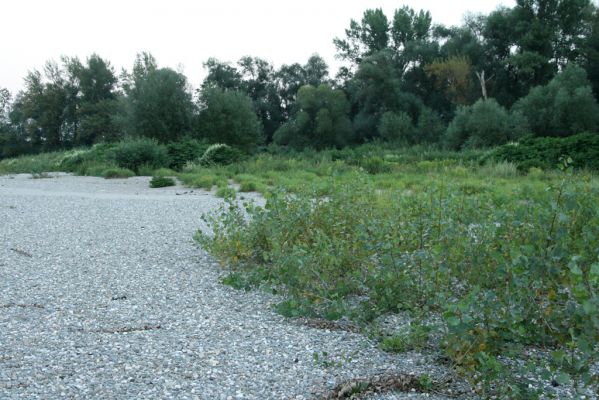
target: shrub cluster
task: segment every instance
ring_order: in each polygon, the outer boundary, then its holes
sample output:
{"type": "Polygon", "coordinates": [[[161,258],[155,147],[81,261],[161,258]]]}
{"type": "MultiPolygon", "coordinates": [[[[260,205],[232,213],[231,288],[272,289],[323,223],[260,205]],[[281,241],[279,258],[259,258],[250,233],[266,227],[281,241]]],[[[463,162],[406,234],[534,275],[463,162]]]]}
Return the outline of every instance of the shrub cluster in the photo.
{"type": "Polygon", "coordinates": [[[169,157],[166,146],[160,145],[156,140],[145,138],[141,138],[120,142],[114,150],[115,161],[120,167],[130,169],[137,173],[143,165],[152,168],[157,168],[169,166],[169,157]]]}
{"type": "MultiPolygon", "coordinates": [[[[498,362],[497,356],[528,345],[552,349],[552,356],[546,367],[566,382],[571,375],[589,384],[593,378],[589,372],[598,355],[595,348],[599,338],[599,266],[596,239],[599,235],[599,189],[588,183],[574,181],[566,175],[561,183],[546,190],[533,191],[523,186],[501,199],[478,187],[433,186],[421,192],[379,192],[366,181],[335,188],[323,199],[315,192],[296,192],[292,197],[282,192],[272,194],[265,208],[250,206],[243,209],[233,201],[213,216],[204,216],[214,234],[198,233],[197,238],[204,247],[235,269],[231,279],[240,285],[266,282],[284,290],[290,298],[278,308],[287,315],[317,315],[332,319],[346,315],[366,322],[383,313],[407,310],[419,316],[431,312],[442,317],[442,322],[433,328],[443,335],[443,349],[456,365],[480,378],[479,371],[493,371],[483,377],[492,380],[509,368],[498,362]]],[[[523,378],[509,381],[500,388],[508,398],[517,398],[536,384],[523,378]]],[[[481,382],[487,388],[499,386],[481,382]]],[[[504,375],[513,378],[513,371],[504,375]]]]}
{"type": "Polygon", "coordinates": [[[486,158],[491,158],[497,160],[503,160],[516,163],[519,170],[527,172],[532,167],[544,169],[553,169],[558,165],[560,157],[565,156],[572,157],[574,168],[587,168],[592,170],[599,171],[599,134],[593,133],[585,133],[577,135],[561,138],[557,137],[527,137],[517,143],[506,144],[492,151],[486,158]]]}
{"type": "Polygon", "coordinates": [[[240,160],[242,154],[238,150],[228,145],[224,144],[215,144],[208,147],[202,156],[199,161],[202,166],[225,165],[231,164],[240,160]]]}

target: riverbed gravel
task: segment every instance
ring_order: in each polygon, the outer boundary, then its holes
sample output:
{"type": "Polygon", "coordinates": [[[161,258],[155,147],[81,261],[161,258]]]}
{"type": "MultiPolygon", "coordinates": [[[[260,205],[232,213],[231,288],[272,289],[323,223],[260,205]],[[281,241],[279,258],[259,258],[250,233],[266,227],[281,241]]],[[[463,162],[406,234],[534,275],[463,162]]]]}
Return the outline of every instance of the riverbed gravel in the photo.
{"type": "MultiPolygon", "coordinates": [[[[223,269],[191,240],[195,230],[204,228],[199,216],[216,209],[222,202],[211,193],[179,187],[148,189],[148,178],[110,179],[53,174],[48,179],[33,179],[28,175],[0,176],[0,399],[100,398],[105,399],[309,399],[345,380],[356,377],[390,373],[421,374],[437,377],[450,373],[445,367],[425,361],[419,354],[390,355],[379,350],[374,343],[357,333],[301,326],[273,312],[272,306],[278,298],[260,291],[240,292],[220,283],[223,269]]],[[[389,393],[388,398],[428,398],[412,393],[404,395],[389,393]]]]}

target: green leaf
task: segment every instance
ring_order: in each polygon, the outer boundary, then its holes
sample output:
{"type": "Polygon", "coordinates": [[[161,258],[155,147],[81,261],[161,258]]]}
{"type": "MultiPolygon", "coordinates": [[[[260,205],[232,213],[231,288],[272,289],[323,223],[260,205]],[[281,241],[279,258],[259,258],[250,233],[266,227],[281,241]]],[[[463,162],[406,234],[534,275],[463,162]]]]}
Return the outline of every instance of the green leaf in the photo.
{"type": "Polygon", "coordinates": [[[450,326],[455,326],[459,325],[461,321],[460,320],[458,317],[454,316],[451,316],[446,318],[447,322],[450,326]]]}
{"type": "Polygon", "coordinates": [[[584,312],[588,315],[590,315],[596,313],[597,313],[598,310],[593,301],[589,300],[585,300],[582,305],[583,307],[584,312]]]}
{"type": "Polygon", "coordinates": [[[571,263],[569,267],[570,270],[572,274],[579,276],[581,276],[583,273],[579,266],[577,264],[571,263]]]}
{"type": "Polygon", "coordinates": [[[569,383],[570,381],[570,377],[567,373],[563,372],[560,372],[556,377],[556,381],[561,385],[565,385],[569,383]]]}

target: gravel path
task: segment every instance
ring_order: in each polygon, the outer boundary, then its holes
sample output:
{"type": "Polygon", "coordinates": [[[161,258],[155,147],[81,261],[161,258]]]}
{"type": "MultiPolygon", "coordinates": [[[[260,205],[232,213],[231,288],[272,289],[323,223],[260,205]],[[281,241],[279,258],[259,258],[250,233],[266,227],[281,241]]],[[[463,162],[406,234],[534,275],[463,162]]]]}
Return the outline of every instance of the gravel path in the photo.
{"type": "MultiPolygon", "coordinates": [[[[445,373],[442,368],[428,364],[417,354],[396,356],[382,353],[362,335],[321,330],[300,326],[274,313],[271,306],[276,299],[262,292],[239,292],[219,283],[220,268],[191,239],[195,230],[201,227],[200,214],[217,208],[220,200],[205,192],[176,188],[148,189],[147,178],[117,180],[59,175],[49,179],[30,179],[28,175],[0,176],[0,398],[86,398],[119,399],[139,398],[264,399],[304,399],[347,378],[391,371],[417,374],[424,371],[433,376],[445,373]],[[341,365],[314,364],[314,352],[326,352],[341,365]]],[[[389,394],[392,399],[424,397],[419,395],[389,394]]]]}

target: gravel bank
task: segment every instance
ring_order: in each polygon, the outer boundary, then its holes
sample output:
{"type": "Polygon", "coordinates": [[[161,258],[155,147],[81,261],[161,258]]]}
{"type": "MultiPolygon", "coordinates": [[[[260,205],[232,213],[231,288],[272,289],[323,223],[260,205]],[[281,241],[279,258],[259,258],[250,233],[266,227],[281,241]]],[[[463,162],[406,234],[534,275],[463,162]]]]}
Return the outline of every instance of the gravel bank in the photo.
{"type": "MultiPolygon", "coordinates": [[[[49,179],[30,179],[28,175],[0,176],[0,399],[92,398],[113,399],[137,398],[264,399],[298,399],[309,398],[345,379],[382,372],[445,374],[444,368],[424,362],[419,354],[391,355],[381,352],[363,336],[347,332],[319,330],[294,324],[273,312],[271,306],[276,299],[261,292],[239,292],[219,283],[220,268],[191,239],[195,230],[202,226],[200,215],[217,207],[221,201],[206,192],[175,188],[149,189],[147,177],[118,180],[69,176],[61,174],[49,179]],[[314,352],[326,352],[334,363],[314,363],[314,352]]],[[[427,398],[421,395],[397,395],[388,398],[427,398]]]]}

